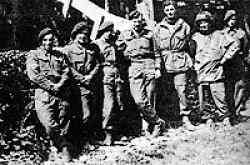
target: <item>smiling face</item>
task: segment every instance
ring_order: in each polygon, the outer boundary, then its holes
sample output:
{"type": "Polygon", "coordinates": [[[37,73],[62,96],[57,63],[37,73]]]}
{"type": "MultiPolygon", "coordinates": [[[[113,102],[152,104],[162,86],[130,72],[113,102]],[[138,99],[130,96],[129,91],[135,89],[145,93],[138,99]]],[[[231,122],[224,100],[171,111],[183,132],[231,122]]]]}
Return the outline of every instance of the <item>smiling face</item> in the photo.
{"type": "Polygon", "coordinates": [[[172,5],[168,5],[164,7],[164,11],[165,15],[168,19],[174,19],[176,16],[176,10],[175,6],[171,4],[172,5]]]}
{"type": "Polygon", "coordinates": [[[211,23],[207,20],[201,20],[201,22],[200,20],[198,24],[199,30],[200,32],[206,34],[204,33],[208,33],[211,29],[211,23]]]}
{"type": "Polygon", "coordinates": [[[83,45],[88,43],[89,41],[89,31],[87,30],[82,30],[77,33],[79,34],[76,34],[76,36],[74,40],[74,42],[76,42],[78,44],[83,45]]]}
{"type": "Polygon", "coordinates": [[[52,49],[54,42],[54,36],[51,32],[50,34],[48,34],[43,37],[41,45],[44,49],[44,50],[48,51],[52,50],[52,49]]]}
{"type": "Polygon", "coordinates": [[[132,20],[133,22],[134,29],[135,31],[139,31],[143,29],[144,25],[144,21],[142,17],[141,16],[132,20]]]}

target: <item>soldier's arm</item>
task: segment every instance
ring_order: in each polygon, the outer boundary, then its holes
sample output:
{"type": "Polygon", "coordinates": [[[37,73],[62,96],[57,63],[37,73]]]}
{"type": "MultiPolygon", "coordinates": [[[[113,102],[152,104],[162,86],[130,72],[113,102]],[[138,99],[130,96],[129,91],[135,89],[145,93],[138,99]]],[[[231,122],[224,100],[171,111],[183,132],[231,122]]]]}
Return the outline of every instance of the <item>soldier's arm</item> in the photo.
{"type": "Polygon", "coordinates": [[[120,34],[117,40],[116,41],[116,46],[117,44],[118,51],[125,51],[126,47],[126,44],[124,35],[121,33],[120,34]]]}
{"type": "Polygon", "coordinates": [[[62,72],[61,78],[59,82],[57,84],[59,88],[67,84],[70,79],[70,73],[71,73],[69,61],[67,60],[66,55],[62,54],[64,61],[63,59],[63,64],[61,64],[65,67],[64,68],[62,72]]]}
{"type": "Polygon", "coordinates": [[[227,61],[231,59],[239,52],[240,48],[240,41],[234,38],[230,37],[228,37],[225,42],[225,47],[224,45],[225,51],[224,55],[220,63],[223,64],[227,61]]]}
{"type": "Polygon", "coordinates": [[[67,47],[64,48],[59,51],[64,54],[65,60],[68,66],[70,71],[69,71],[72,77],[76,82],[76,83],[80,83],[84,81],[85,77],[84,75],[83,75],[74,68],[72,60],[70,58],[69,51],[68,53],[67,47]]]}
{"type": "Polygon", "coordinates": [[[249,49],[249,41],[245,31],[244,30],[243,41],[243,56],[246,57],[248,53],[249,49]]]}
{"type": "Polygon", "coordinates": [[[100,57],[100,52],[99,47],[95,44],[91,44],[91,49],[94,50],[94,54],[95,66],[89,74],[89,79],[92,80],[95,75],[97,75],[98,72],[100,68],[101,64],[99,57],[100,57]]]}
{"type": "Polygon", "coordinates": [[[40,73],[40,69],[39,62],[35,53],[36,52],[30,52],[27,57],[26,64],[27,76],[28,74],[29,79],[41,88],[48,91],[54,91],[54,82],[53,84],[50,80],[49,81],[45,75],[40,73]]]}
{"type": "Polygon", "coordinates": [[[161,67],[161,64],[162,60],[160,48],[160,39],[158,35],[158,28],[156,28],[156,29],[153,33],[153,49],[155,56],[155,69],[159,69],[160,71],[161,67]]]}

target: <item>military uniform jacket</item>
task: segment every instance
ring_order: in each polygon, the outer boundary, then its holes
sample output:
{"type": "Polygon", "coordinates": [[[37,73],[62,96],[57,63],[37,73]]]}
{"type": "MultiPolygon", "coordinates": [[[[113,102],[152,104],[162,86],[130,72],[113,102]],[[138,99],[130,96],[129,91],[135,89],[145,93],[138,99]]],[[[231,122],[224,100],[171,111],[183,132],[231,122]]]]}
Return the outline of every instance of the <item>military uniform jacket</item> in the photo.
{"type": "Polygon", "coordinates": [[[240,41],[240,49],[236,55],[235,55],[233,59],[228,62],[226,66],[226,70],[227,68],[229,73],[230,71],[231,76],[241,77],[245,69],[244,58],[247,56],[248,52],[248,41],[246,33],[243,29],[239,28],[229,29],[231,28],[226,28],[223,30],[224,34],[225,35],[229,35],[229,36],[234,38],[240,41]]]}
{"type": "MultiPolygon", "coordinates": [[[[130,59],[132,63],[135,62],[145,62],[145,63],[149,60],[154,60],[155,62],[153,63],[155,68],[156,69],[160,69],[161,62],[161,58],[159,53],[156,53],[155,41],[155,37],[153,32],[149,30],[145,29],[143,29],[141,33],[139,33],[132,29],[125,31],[120,35],[119,40],[121,43],[122,41],[126,44],[126,48],[124,52],[124,55],[130,59]]],[[[148,63],[152,64],[151,62],[148,63]]]]}
{"type": "Polygon", "coordinates": [[[49,95],[55,95],[54,86],[54,84],[59,82],[60,80],[62,86],[66,84],[67,80],[69,80],[69,70],[70,72],[65,56],[58,52],[54,51],[48,53],[44,50],[40,48],[38,48],[38,49],[30,51],[27,57],[26,66],[27,73],[29,78],[33,82],[37,85],[37,88],[35,92],[35,99],[40,101],[45,100],[49,101],[49,95]]]}
{"type": "Polygon", "coordinates": [[[166,71],[170,73],[176,73],[186,71],[190,69],[193,65],[192,59],[186,51],[186,47],[189,40],[190,34],[190,27],[183,19],[179,18],[175,23],[174,25],[169,25],[165,19],[162,20],[156,27],[155,32],[156,36],[156,40],[157,52],[162,56],[164,63],[166,71]]]}
{"type": "Polygon", "coordinates": [[[193,35],[192,38],[195,42],[196,44],[195,65],[195,70],[197,71],[198,81],[201,82],[214,82],[222,80],[225,78],[223,66],[220,62],[223,60],[227,60],[232,59],[235,54],[239,51],[239,41],[233,38],[226,35],[221,31],[216,31],[208,35],[204,35],[198,32],[193,35]]]}
{"type": "Polygon", "coordinates": [[[102,66],[119,66],[121,63],[121,54],[118,54],[117,47],[115,44],[116,43],[109,43],[104,40],[100,38],[94,42],[98,45],[100,52],[100,59],[102,66]]]}
{"type": "Polygon", "coordinates": [[[72,73],[76,84],[81,84],[85,86],[89,86],[89,84],[84,84],[85,76],[87,75],[91,76],[91,79],[95,78],[94,77],[98,72],[100,64],[98,59],[98,55],[99,51],[97,46],[96,45],[92,43],[87,46],[88,47],[83,47],[77,44],[73,43],[69,45],[68,45],[63,48],[63,52],[65,52],[68,58],[71,68],[72,73]]]}

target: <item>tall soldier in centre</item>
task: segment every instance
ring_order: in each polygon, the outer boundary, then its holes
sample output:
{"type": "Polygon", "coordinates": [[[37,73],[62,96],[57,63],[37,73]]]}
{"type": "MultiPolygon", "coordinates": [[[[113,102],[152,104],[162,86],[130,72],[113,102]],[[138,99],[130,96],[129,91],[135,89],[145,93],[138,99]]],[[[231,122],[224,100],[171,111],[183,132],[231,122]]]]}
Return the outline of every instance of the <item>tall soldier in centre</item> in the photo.
{"type": "Polygon", "coordinates": [[[129,70],[129,78],[130,88],[131,94],[137,106],[141,113],[143,118],[149,125],[148,129],[144,131],[146,131],[154,136],[159,136],[165,126],[165,121],[160,118],[157,114],[155,107],[156,85],[156,79],[161,76],[160,68],[161,60],[160,56],[154,52],[154,36],[153,32],[145,28],[146,27],[146,23],[141,13],[137,11],[130,12],[130,19],[133,21],[134,25],[132,29],[122,32],[119,41],[124,41],[126,45],[126,48],[124,52],[125,57],[129,59],[131,63],[129,70]],[[149,129],[152,128],[152,130],[149,129]]]}
{"type": "Polygon", "coordinates": [[[161,22],[157,26],[155,31],[156,35],[158,49],[163,59],[164,67],[164,72],[162,78],[162,84],[161,84],[163,91],[163,95],[161,99],[161,104],[167,103],[167,100],[173,100],[171,96],[168,96],[174,92],[169,91],[176,91],[175,93],[178,95],[180,111],[180,115],[182,116],[183,123],[185,127],[189,130],[194,130],[195,128],[191,123],[189,119],[190,111],[187,105],[186,91],[187,79],[187,72],[193,67],[193,63],[191,58],[187,52],[189,51],[188,43],[190,35],[190,27],[183,19],[178,17],[177,12],[177,6],[175,1],[168,0],[164,2],[164,12],[165,16],[161,22]]]}
{"type": "Polygon", "coordinates": [[[103,107],[103,112],[102,110],[103,116],[102,127],[104,131],[105,135],[105,139],[99,143],[102,145],[110,145],[113,143],[114,127],[113,118],[115,110],[115,105],[118,105],[118,110],[124,110],[123,91],[123,84],[124,82],[121,76],[122,58],[118,52],[119,49],[115,42],[117,38],[114,30],[114,26],[113,22],[109,21],[104,21],[100,26],[97,35],[98,39],[94,42],[99,46],[100,52],[100,56],[103,78],[103,90],[104,94],[103,107]]]}

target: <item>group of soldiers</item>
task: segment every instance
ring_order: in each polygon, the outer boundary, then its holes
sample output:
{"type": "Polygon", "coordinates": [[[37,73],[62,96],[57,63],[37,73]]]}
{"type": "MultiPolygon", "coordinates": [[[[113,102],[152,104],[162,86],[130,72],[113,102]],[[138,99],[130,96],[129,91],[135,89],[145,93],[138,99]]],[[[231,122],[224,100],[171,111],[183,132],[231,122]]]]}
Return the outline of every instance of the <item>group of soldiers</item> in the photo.
{"type": "Polygon", "coordinates": [[[208,11],[200,11],[196,16],[195,21],[196,31],[192,34],[189,24],[178,16],[176,3],[172,1],[165,1],[164,6],[165,18],[152,30],[148,29],[142,14],[138,11],[134,11],[129,15],[134,24],[133,28],[120,33],[114,32],[114,24],[110,21],[105,21],[101,24],[95,41],[90,40],[90,28],[87,22],[81,22],[75,25],[71,33],[71,40],[69,44],[63,47],[55,47],[55,32],[47,27],[40,32],[38,38],[40,45],[37,49],[30,52],[27,58],[27,72],[30,80],[36,84],[35,97],[35,107],[38,118],[45,128],[53,143],[58,149],[66,160],[70,160],[72,144],[68,137],[73,111],[78,111],[81,122],[84,126],[89,120],[101,120],[104,138],[97,142],[102,145],[111,145],[113,141],[113,130],[115,126],[112,121],[114,109],[122,111],[127,108],[125,89],[125,82],[129,83],[130,93],[142,117],[149,125],[143,134],[154,137],[159,136],[165,128],[165,121],[160,117],[159,112],[156,108],[158,103],[155,95],[160,94],[160,104],[169,104],[170,91],[176,90],[179,100],[180,115],[185,129],[193,130],[197,127],[190,122],[190,110],[186,94],[187,89],[187,73],[193,69],[197,75],[200,110],[204,110],[204,86],[209,88],[213,100],[216,106],[216,110],[206,111],[203,116],[208,126],[215,122],[222,122],[225,127],[231,126],[230,118],[244,109],[244,96],[246,72],[245,68],[248,51],[248,39],[245,31],[238,26],[238,15],[235,10],[228,10],[224,17],[225,26],[223,30],[217,30],[214,26],[214,16],[208,11]],[[99,118],[93,114],[96,109],[101,109],[103,117],[99,118]],[[232,102],[228,101],[227,89],[231,91],[230,97],[232,102]],[[127,70],[128,76],[124,76],[127,70]],[[156,82],[160,79],[160,83],[156,82]]]}

